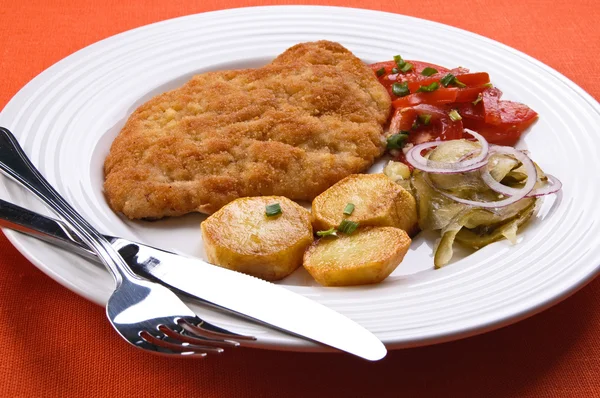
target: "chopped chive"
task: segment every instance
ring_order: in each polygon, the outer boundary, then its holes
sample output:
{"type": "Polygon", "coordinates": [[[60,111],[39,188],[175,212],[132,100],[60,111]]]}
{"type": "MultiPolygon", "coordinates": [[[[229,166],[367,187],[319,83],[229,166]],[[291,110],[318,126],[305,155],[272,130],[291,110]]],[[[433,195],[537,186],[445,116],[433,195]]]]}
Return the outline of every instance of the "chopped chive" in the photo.
{"type": "Polygon", "coordinates": [[[449,114],[450,119],[453,121],[457,121],[462,120],[462,118],[460,114],[454,108],[449,114]]]}
{"type": "Polygon", "coordinates": [[[405,64],[405,62],[400,55],[395,55],[393,58],[395,62],[398,67],[398,68],[402,68],[405,64]]]}
{"type": "Polygon", "coordinates": [[[418,120],[424,125],[429,125],[430,121],[432,116],[429,114],[421,114],[423,115],[418,115],[418,120]]]}
{"type": "Polygon", "coordinates": [[[408,87],[408,83],[406,82],[402,82],[404,83],[396,83],[392,84],[392,90],[393,94],[399,97],[403,97],[411,93],[408,87]]]}
{"type": "Polygon", "coordinates": [[[413,68],[413,65],[411,63],[405,62],[403,66],[399,69],[404,73],[407,73],[409,71],[413,68]]]}
{"type": "Polygon", "coordinates": [[[387,146],[386,144],[387,149],[400,149],[403,147],[405,143],[408,138],[408,134],[405,132],[401,131],[400,133],[391,135],[387,139],[387,146]]]}
{"type": "Polygon", "coordinates": [[[337,236],[337,230],[333,227],[327,230],[317,231],[316,234],[321,237],[328,236],[337,236]]]}
{"type": "Polygon", "coordinates": [[[385,73],[385,68],[383,67],[379,69],[376,72],[377,76],[380,77],[384,75],[385,73]]]}
{"type": "Polygon", "coordinates": [[[463,83],[459,80],[458,80],[456,76],[450,73],[447,73],[440,81],[440,82],[444,87],[448,87],[449,85],[453,85],[457,87],[463,88],[467,85],[463,83]]]}
{"type": "Polygon", "coordinates": [[[453,82],[457,87],[462,88],[466,87],[466,84],[465,84],[460,81],[455,77],[453,82]]]}
{"type": "Polygon", "coordinates": [[[399,69],[397,67],[394,67],[394,69],[393,67],[391,71],[394,75],[395,74],[399,73],[399,69]]]}
{"type": "Polygon", "coordinates": [[[454,81],[455,77],[453,74],[449,73],[448,72],[440,81],[440,83],[445,87],[447,87],[454,81]]]}
{"type": "Polygon", "coordinates": [[[267,217],[271,217],[282,213],[282,211],[281,207],[279,203],[276,203],[268,205],[265,208],[265,212],[267,217]]]}
{"type": "Polygon", "coordinates": [[[346,215],[350,215],[353,213],[355,206],[353,203],[347,203],[347,204],[344,209],[343,214],[346,215]]]}
{"type": "Polygon", "coordinates": [[[439,86],[438,82],[434,82],[430,84],[425,86],[420,86],[418,90],[415,92],[432,92],[438,89],[439,87],[439,86]]]}
{"type": "Polygon", "coordinates": [[[477,99],[473,101],[472,102],[473,105],[477,105],[478,103],[482,101],[483,98],[481,93],[479,93],[477,99]]]}
{"type": "Polygon", "coordinates": [[[338,228],[339,231],[349,235],[351,234],[358,228],[359,224],[360,223],[344,219],[340,224],[338,228]]]}
{"type": "Polygon", "coordinates": [[[487,83],[483,85],[488,88],[493,88],[493,84],[491,83],[487,83]]]}
{"type": "Polygon", "coordinates": [[[420,75],[426,76],[428,77],[433,75],[434,74],[438,73],[438,69],[437,71],[435,68],[428,67],[424,68],[420,75]]]}
{"type": "Polygon", "coordinates": [[[395,55],[393,58],[395,63],[397,67],[392,70],[393,73],[397,73],[401,72],[405,73],[409,71],[413,68],[412,64],[405,61],[404,61],[400,55],[395,55]]]}

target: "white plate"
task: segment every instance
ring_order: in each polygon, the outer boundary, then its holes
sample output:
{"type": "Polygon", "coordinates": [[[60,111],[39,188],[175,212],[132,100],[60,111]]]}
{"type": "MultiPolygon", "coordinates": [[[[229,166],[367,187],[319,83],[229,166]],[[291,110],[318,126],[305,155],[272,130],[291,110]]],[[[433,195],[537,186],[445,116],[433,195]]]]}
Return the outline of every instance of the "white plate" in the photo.
{"type": "MultiPolygon", "coordinates": [[[[290,46],[299,42],[326,39],[340,42],[368,63],[388,59],[394,54],[451,67],[459,65],[489,72],[493,83],[504,91],[506,98],[524,102],[540,113],[540,119],[521,140],[544,170],[559,177],[565,184],[561,196],[546,199],[538,216],[521,234],[518,246],[499,241],[434,272],[431,257],[433,238],[419,237],[398,269],[382,285],[347,288],[319,288],[302,269],[281,284],[345,314],[375,333],[390,348],[428,344],[467,336],[506,325],[542,310],[568,296],[595,276],[600,262],[600,208],[597,204],[600,142],[596,130],[600,123],[600,104],[559,73],[520,52],[480,36],[440,24],[394,14],[344,8],[295,6],[233,9],[183,17],[135,29],[91,45],[52,66],[25,86],[0,113],[0,123],[13,131],[33,161],[57,189],[99,230],[202,258],[203,254],[198,225],[203,216],[195,215],[155,222],[129,222],[111,212],[102,194],[102,164],[110,144],[131,112],[139,105],[159,92],[177,87],[194,74],[210,70],[263,65],[290,46]]],[[[39,268],[70,289],[99,304],[105,304],[114,283],[106,271],[75,256],[38,241],[5,230],[12,243],[39,268]]],[[[259,336],[258,346],[276,349],[313,350],[322,349],[300,340],[212,312],[205,317],[233,330],[259,336]]],[[[31,195],[3,179],[2,197],[38,211],[48,213],[31,195]]]]}

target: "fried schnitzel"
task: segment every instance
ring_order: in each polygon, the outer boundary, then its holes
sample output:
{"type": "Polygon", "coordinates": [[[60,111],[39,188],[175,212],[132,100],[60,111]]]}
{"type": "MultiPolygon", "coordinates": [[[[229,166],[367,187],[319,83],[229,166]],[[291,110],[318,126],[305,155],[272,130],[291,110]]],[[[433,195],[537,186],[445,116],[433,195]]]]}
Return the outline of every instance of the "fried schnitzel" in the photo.
{"type": "Polygon", "coordinates": [[[263,68],[210,72],[197,75],[181,87],[154,97],[134,111],[113,143],[104,165],[105,177],[104,190],[111,208],[133,219],[183,215],[190,212],[212,213],[237,197],[272,195],[285,196],[294,200],[311,200],[330,186],[348,175],[365,171],[382,152],[385,146],[382,126],[386,123],[390,110],[390,97],[368,66],[337,42],[319,41],[294,45],[263,68]]]}

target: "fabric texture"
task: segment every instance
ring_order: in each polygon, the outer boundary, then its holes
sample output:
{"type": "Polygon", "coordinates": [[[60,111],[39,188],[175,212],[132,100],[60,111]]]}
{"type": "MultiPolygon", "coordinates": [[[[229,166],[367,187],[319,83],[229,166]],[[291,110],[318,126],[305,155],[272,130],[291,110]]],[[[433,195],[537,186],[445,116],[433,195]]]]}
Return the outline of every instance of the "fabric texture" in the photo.
{"type": "MultiPolygon", "coordinates": [[[[211,356],[203,360],[169,359],[146,354],[130,347],[115,334],[105,318],[104,310],[54,282],[31,264],[0,233],[0,318],[3,322],[0,337],[0,397],[162,397],[179,395],[197,397],[396,397],[400,396],[493,397],[600,397],[600,281],[593,282],[567,300],[536,316],[500,330],[458,341],[429,347],[392,351],[381,362],[371,363],[342,354],[296,353],[231,348],[219,356],[211,356]]],[[[523,0],[389,1],[367,0],[321,0],[302,3],[367,8],[420,17],[459,27],[494,39],[520,50],[551,66],[574,81],[595,98],[600,100],[600,66],[596,58],[600,51],[600,9],[596,0],[523,0]]],[[[169,18],[212,10],[259,5],[298,4],[298,1],[200,0],[187,2],[91,0],[26,1],[2,0],[0,9],[0,109],[26,83],[49,66],[82,47],[117,33],[169,18]]]]}

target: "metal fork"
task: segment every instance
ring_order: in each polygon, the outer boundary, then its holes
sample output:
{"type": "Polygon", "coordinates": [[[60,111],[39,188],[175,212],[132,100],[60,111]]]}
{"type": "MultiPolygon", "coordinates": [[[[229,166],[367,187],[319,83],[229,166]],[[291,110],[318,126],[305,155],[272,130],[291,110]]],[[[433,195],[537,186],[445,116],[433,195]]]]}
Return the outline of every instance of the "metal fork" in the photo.
{"type": "Polygon", "coordinates": [[[24,186],[57,213],[63,220],[101,260],[113,276],[116,284],[115,289],[108,301],[106,308],[107,317],[117,332],[129,343],[138,348],[169,355],[205,356],[209,353],[221,353],[224,347],[231,347],[239,345],[238,340],[256,340],[251,336],[246,336],[234,333],[210,324],[201,319],[173,292],[161,285],[136,276],[106,239],[73,208],[67,202],[49,183],[30,161],[14,136],[8,129],[0,127],[0,171],[24,186]]]}

